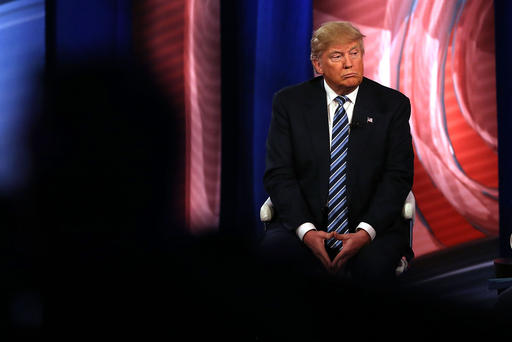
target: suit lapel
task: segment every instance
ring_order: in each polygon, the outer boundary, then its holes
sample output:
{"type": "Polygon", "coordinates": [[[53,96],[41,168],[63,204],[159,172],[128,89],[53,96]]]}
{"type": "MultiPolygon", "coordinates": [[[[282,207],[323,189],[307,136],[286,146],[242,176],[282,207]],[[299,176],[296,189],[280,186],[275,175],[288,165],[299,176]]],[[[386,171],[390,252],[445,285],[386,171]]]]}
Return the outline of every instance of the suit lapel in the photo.
{"type": "Polygon", "coordinates": [[[325,193],[325,198],[327,198],[329,171],[330,146],[329,139],[328,116],[325,91],[322,77],[317,77],[311,84],[312,87],[310,100],[305,109],[305,120],[311,133],[310,135],[313,152],[316,159],[316,165],[318,165],[318,171],[319,179],[326,184],[322,184],[322,189],[325,193]]]}
{"type": "Polygon", "coordinates": [[[354,131],[365,126],[370,109],[368,104],[372,103],[372,97],[369,93],[368,83],[364,77],[363,82],[360,84],[353,113],[352,122],[355,126],[359,126],[354,131]]]}
{"type": "Polygon", "coordinates": [[[354,177],[357,171],[357,164],[359,160],[359,156],[363,153],[361,149],[365,146],[366,140],[366,132],[365,128],[368,114],[371,112],[367,105],[372,102],[372,97],[370,89],[368,87],[368,83],[364,77],[363,82],[360,84],[352,117],[352,127],[350,132],[349,145],[347,155],[347,196],[349,208],[349,226],[353,228],[360,222],[352,222],[350,210],[352,195],[357,189],[354,188],[354,177]]]}
{"type": "Polygon", "coordinates": [[[350,133],[348,157],[350,162],[352,157],[356,157],[359,147],[364,146],[366,130],[365,129],[368,123],[369,116],[373,116],[371,106],[370,104],[375,100],[368,86],[367,80],[363,78],[363,82],[360,84],[353,113],[352,122],[352,127],[350,133]]]}

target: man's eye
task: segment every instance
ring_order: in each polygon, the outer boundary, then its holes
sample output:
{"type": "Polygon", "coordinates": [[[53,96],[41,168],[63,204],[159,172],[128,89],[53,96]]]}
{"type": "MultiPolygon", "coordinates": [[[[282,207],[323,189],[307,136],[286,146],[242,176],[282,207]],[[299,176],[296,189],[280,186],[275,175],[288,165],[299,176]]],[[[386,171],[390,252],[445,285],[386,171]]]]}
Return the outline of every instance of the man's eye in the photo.
{"type": "Polygon", "coordinates": [[[341,57],[341,55],[339,54],[335,54],[337,55],[332,55],[331,58],[336,59],[340,59],[341,57]]]}

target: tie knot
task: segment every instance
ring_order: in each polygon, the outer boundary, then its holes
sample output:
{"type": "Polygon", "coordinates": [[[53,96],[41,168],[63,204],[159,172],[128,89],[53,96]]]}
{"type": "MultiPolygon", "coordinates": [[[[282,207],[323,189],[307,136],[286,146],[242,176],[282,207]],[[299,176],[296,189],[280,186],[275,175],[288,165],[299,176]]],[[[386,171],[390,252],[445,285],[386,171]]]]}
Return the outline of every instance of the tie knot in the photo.
{"type": "Polygon", "coordinates": [[[340,105],[344,105],[344,103],[348,101],[348,97],[347,97],[343,95],[344,96],[337,96],[335,99],[336,102],[340,105]]]}

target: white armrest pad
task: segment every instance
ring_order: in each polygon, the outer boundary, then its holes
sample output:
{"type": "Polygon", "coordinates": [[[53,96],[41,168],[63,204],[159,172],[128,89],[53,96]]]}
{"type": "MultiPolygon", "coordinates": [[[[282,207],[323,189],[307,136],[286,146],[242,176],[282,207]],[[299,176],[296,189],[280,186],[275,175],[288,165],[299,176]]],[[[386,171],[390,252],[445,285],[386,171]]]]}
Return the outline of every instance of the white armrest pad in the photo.
{"type": "Polygon", "coordinates": [[[400,261],[400,263],[395,270],[395,274],[398,276],[406,271],[408,267],[408,263],[405,257],[403,257],[400,261]]]}
{"type": "Polygon", "coordinates": [[[268,197],[264,204],[261,206],[260,211],[260,220],[263,222],[267,222],[271,221],[274,212],[273,207],[273,205],[271,200],[270,197],[268,197]]]}
{"type": "Polygon", "coordinates": [[[414,219],[415,213],[415,198],[411,190],[408,195],[405,202],[404,206],[402,210],[402,216],[406,219],[414,219]]]}

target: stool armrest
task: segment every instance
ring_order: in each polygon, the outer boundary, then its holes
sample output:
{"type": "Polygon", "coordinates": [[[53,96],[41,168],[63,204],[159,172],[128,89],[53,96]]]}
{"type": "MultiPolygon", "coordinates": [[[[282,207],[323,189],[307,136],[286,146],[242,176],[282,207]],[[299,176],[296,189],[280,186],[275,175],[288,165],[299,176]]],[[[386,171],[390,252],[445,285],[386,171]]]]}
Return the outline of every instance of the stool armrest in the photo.
{"type": "MultiPolygon", "coordinates": [[[[406,219],[410,219],[415,220],[415,198],[411,190],[410,191],[403,206],[402,211],[402,216],[406,219]]],[[[260,220],[263,222],[270,222],[274,214],[274,207],[269,196],[263,204],[260,209],[260,220]]]]}
{"type": "Polygon", "coordinates": [[[271,221],[274,214],[274,210],[272,202],[269,196],[267,199],[261,207],[260,210],[260,220],[263,222],[269,222],[271,221]]]}

